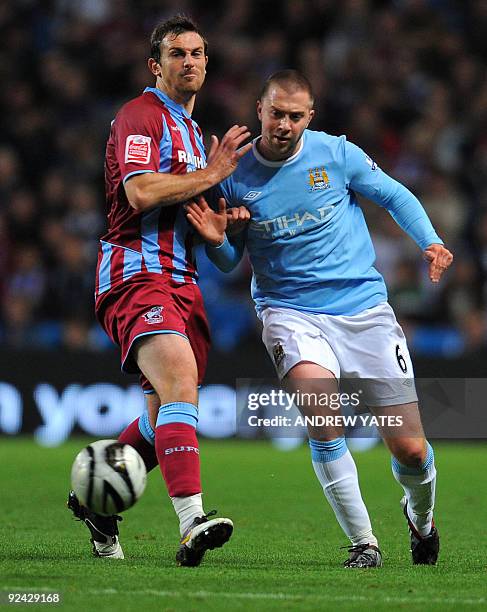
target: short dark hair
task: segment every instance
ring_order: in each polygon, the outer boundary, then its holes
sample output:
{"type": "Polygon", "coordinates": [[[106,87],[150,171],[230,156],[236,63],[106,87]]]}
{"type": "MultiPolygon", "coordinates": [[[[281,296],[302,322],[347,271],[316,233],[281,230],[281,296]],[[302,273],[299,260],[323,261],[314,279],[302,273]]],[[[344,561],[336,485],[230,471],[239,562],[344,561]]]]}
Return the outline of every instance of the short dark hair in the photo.
{"type": "Polygon", "coordinates": [[[161,54],[161,50],[160,45],[167,34],[172,34],[176,37],[185,32],[194,32],[201,36],[204,44],[204,52],[207,56],[208,46],[207,41],[194,21],[188,16],[184,14],[178,14],[172,18],[161,23],[156,26],[153,31],[150,38],[150,46],[151,44],[150,56],[158,62],[160,62],[161,54]]]}
{"type": "Polygon", "coordinates": [[[259,96],[259,100],[262,100],[267,94],[272,85],[276,84],[290,91],[303,90],[309,94],[312,104],[314,101],[314,97],[311,84],[309,80],[304,75],[298,71],[293,69],[285,69],[274,73],[266,79],[259,96]]]}

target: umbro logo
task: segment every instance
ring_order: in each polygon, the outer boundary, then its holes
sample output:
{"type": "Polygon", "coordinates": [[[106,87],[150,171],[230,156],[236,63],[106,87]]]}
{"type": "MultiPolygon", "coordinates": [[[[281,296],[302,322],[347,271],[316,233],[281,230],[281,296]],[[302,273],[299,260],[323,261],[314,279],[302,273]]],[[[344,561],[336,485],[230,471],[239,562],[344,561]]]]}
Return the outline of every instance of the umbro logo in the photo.
{"type": "Polygon", "coordinates": [[[375,161],[374,161],[367,155],[365,155],[365,158],[366,162],[370,167],[372,171],[376,171],[378,167],[375,161]]]}
{"type": "Polygon", "coordinates": [[[263,192],[257,191],[249,191],[243,198],[243,200],[253,200],[257,198],[263,192]]]}
{"type": "Polygon", "coordinates": [[[176,126],[172,126],[171,124],[171,129],[174,131],[178,131],[179,133],[180,129],[180,128],[176,126]]]}

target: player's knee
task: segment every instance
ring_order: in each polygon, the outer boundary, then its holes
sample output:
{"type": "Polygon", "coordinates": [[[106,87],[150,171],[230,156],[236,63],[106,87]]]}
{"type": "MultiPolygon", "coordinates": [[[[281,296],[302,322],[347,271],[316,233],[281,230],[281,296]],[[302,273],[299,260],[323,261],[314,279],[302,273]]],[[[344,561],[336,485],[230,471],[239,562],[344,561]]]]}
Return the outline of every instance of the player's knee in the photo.
{"type": "Polygon", "coordinates": [[[198,382],[196,377],[191,374],[185,374],[177,376],[172,373],[166,373],[166,375],[162,376],[157,380],[151,381],[159,400],[159,405],[172,402],[183,402],[196,403],[197,399],[197,386],[198,382]]]}
{"type": "Polygon", "coordinates": [[[197,396],[198,375],[196,368],[183,368],[177,365],[174,367],[162,367],[154,372],[150,381],[161,403],[166,403],[175,401],[179,401],[195,403],[197,396]]]}
{"type": "Polygon", "coordinates": [[[197,393],[197,381],[191,377],[187,377],[178,380],[172,379],[166,383],[166,392],[164,395],[164,401],[167,402],[175,401],[182,402],[196,403],[197,393]]]}
{"type": "Polygon", "coordinates": [[[408,441],[407,444],[398,444],[393,453],[397,460],[403,465],[410,467],[421,467],[425,461],[426,455],[426,450],[424,442],[421,439],[416,441],[408,441]]]}

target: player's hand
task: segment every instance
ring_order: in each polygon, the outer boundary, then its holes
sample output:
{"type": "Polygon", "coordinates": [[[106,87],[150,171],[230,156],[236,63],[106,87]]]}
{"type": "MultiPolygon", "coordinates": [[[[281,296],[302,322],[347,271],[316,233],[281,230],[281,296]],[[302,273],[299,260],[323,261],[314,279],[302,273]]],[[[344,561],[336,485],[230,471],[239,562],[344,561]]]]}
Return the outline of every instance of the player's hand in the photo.
{"type": "Polygon", "coordinates": [[[220,182],[234,172],[238,165],[239,160],[251,149],[252,143],[243,144],[251,135],[246,126],[241,126],[235,125],[226,132],[221,141],[214,135],[211,136],[211,145],[207,160],[207,168],[214,175],[215,183],[220,182]]]}
{"type": "Polygon", "coordinates": [[[237,234],[241,232],[247,225],[250,219],[250,212],[244,205],[239,207],[233,207],[226,210],[227,218],[227,227],[226,232],[227,236],[232,236],[237,234]]]}
{"type": "Polygon", "coordinates": [[[224,198],[220,198],[218,202],[218,211],[214,211],[208,204],[203,196],[201,195],[194,198],[194,201],[185,205],[188,220],[203,238],[207,242],[213,246],[218,246],[224,242],[227,223],[226,203],[224,198]]]}
{"type": "Polygon", "coordinates": [[[453,260],[453,254],[441,244],[430,244],[423,252],[423,256],[426,261],[429,262],[429,279],[434,283],[438,283],[442,275],[451,264],[453,260]]]}

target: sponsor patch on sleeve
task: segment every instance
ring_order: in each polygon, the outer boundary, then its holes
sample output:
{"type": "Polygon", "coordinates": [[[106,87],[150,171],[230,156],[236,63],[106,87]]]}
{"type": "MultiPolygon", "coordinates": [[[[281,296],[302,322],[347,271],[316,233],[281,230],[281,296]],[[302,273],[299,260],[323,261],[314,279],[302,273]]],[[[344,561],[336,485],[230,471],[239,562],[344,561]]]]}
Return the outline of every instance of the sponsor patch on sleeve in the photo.
{"type": "Polygon", "coordinates": [[[151,138],[143,135],[132,135],[127,136],[125,150],[125,163],[131,163],[148,164],[150,160],[151,148],[151,138]]]}

